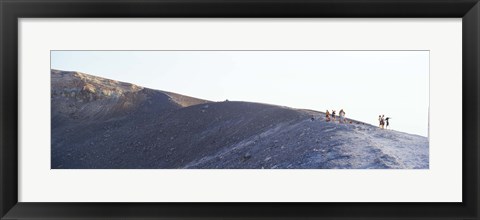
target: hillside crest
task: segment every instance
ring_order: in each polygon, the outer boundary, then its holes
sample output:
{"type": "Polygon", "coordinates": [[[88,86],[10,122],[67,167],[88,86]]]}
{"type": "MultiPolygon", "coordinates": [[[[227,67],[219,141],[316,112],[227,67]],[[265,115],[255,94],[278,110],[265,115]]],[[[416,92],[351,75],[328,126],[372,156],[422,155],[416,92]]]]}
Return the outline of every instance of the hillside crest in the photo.
{"type": "Polygon", "coordinates": [[[390,130],[383,130],[371,125],[349,119],[352,123],[326,122],[324,113],[265,104],[233,101],[213,102],[164,91],[150,89],[128,83],[111,80],[82,73],[52,70],[52,169],[168,169],[191,168],[226,169],[366,169],[425,169],[429,167],[429,143],[427,138],[390,130]]]}

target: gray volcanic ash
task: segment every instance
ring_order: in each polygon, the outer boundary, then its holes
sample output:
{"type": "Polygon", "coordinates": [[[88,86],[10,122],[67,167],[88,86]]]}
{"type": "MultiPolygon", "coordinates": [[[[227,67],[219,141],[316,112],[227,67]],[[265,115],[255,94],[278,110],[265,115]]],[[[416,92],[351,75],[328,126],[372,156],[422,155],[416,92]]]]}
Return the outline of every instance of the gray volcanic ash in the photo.
{"type": "Polygon", "coordinates": [[[395,168],[425,169],[429,167],[428,138],[390,130],[386,131],[371,125],[356,121],[351,124],[325,122],[324,113],[278,106],[246,102],[213,102],[164,91],[155,90],[81,73],[51,70],[51,100],[52,132],[51,165],[53,169],[124,169],[203,168],[219,169],[232,168],[254,169],[267,168],[290,168],[297,169],[328,168],[357,169],[372,168],[376,169],[395,168]]]}

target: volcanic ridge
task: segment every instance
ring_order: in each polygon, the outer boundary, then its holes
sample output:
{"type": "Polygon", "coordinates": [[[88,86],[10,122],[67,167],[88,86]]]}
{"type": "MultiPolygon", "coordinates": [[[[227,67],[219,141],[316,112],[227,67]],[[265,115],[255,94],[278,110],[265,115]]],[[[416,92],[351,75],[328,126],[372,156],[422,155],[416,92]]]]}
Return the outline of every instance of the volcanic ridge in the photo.
{"type": "Polygon", "coordinates": [[[253,169],[429,169],[429,145],[428,138],[392,130],[384,130],[372,125],[349,119],[353,123],[338,123],[326,122],[324,113],[320,112],[266,104],[238,101],[214,102],[165,91],[156,90],[73,71],[51,70],[51,169],[253,169]]]}

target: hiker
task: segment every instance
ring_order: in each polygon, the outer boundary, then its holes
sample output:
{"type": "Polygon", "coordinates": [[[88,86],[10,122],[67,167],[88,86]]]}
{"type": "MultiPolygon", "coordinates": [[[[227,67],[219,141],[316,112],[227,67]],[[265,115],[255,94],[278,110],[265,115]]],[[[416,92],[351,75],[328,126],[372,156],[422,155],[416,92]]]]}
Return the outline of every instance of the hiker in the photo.
{"type": "Polygon", "coordinates": [[[386,125],[385,129],[388,129],[389,123],[389,119],[392,119],[388,117],[386,118],[385,119],[386,125]]]}
{"type": "Polygon", "coordinates": [[[385,123],[384,115],[382,115],[381,120],[381,128],[384,129],[385,123]]]}
{"type": "Polygon", "coordinates": [[[326,116],[326,121],[329,122],[330,120],[330,113],[327,109],[326,112],[326,114],[325,118],[326,116]]]}
{"type": "Polygon", "coordinates": [[[379,128],[382,128],[383,130],[383,123],[381,115],[380,114],[378,118],[379,124],[379,128]]]}
{"type": "Polygon", "coordinates": [[[335,119],[335,112],[336,114],[335,110],[332,110],[332,115],[331,113],[333,122],[335,122],[336,117],[335,119]]]}
{"type": "Polygon", "coordinates": [[[343,119],[343,110],[342,108],[339,112],[339,116],[340,118],[339,123],[342,123],[343,119]]]}
{"type": "Polygon", "coordinates": [[[345,112],[342,108],[339,112],[340,119],[340,123],[344,122],[345,123],[346,123],[345,114],[345,112]]]}

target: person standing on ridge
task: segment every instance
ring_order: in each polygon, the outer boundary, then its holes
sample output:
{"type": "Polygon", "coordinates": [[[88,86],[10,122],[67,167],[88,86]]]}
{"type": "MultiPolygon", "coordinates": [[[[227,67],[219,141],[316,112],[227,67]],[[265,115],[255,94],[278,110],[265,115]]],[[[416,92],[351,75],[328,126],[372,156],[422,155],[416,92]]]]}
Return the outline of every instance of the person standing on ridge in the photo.
{"type": "Polygon", "coordinates": [[[335,121],[335,110],[332,110],[332,119],[334,123],[335,121]]]}
{"type": "Polygon", "coordinates": [[[382,119],[380,114],[378,118],[379,124],[379,128],[382,128],[382,119]]]}
{"type": "Polygon", "coordinates": [[[329,122],[330,120],[330,113],[327,109],[326,112],[326,114],[325,118],[326,116],[326,121],[329,122]]]}
{"type": "Polygon", "coordinates": [[[342,108],[339,112],[340,119],[340,123],[346,123],[345,114],[345,112],[342,108]]]}
{"type": "Polygon", "coordinates": [[[389,123],[389,119],[392,119],[388,117],[386,118],[385,119],[386,125],[385,129],[388,129],[389,123]]]}
{"type": "Polygon", "coordinates": [[[381,128],[384,129],[385,123],[384,115],[382,115],[381,118],[381,128]]]}

